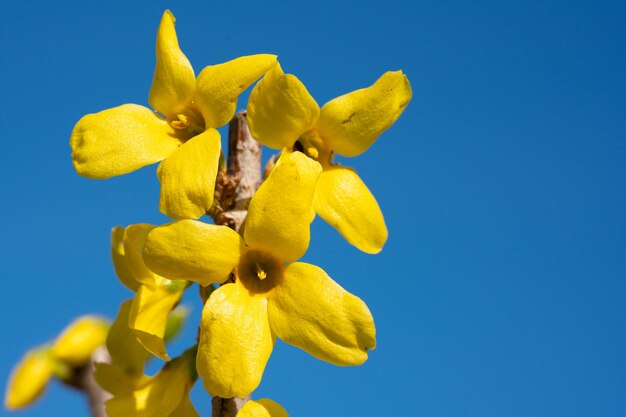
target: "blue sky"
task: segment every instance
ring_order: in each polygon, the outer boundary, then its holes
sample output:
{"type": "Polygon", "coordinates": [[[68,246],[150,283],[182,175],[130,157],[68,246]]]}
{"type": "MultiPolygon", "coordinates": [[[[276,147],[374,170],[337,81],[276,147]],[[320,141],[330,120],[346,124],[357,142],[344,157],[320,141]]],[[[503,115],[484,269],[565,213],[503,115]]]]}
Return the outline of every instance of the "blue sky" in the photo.
{"type": "MultiPolygon", "coordinates": [[[[0,389],[4,390],[11,367],[28,348],[51,339],[74,317],[90,312],[113,317],[121,301],[132,296],[115,279],[109,255],[110,227],[142,222],[163,223],[168,220],[158,212],[158,184],[153,166],[119,178],[99,182],[79,177],[72,168],[68,141],[72,126],[82,115],[129,102],[146,105],[154,64],[154,40],[161,13],[168,7],[175,13],[180,44],[196,70],[249,53],[277,53],[285,71],[297,74],[320,104],[347,92],[370,85],[386,70],[402,69],[410,79],[415,95],[404,114],[365,155],[340,161],[355,168],[378,199],[391,235],[381,255],[360,254],[319,219],[313,223],[311,247],[304,260],[322,266],[337,282],[366,301],[376,320],[378,346],[362,368],[335,368],[279,341],[255,398],[270,397],[283,404],[293,416],[409,415],[433,417],[626,416],[626,37],[626,6],[618,1],[456,1],[234,2],[38,2],[26,0],[4,4],[0,32],[4,109],[0,114],[4,149],[0,154],[3,236],[0,240],[5,285],[0,304],[4,328],[0,369],[0,389]]],[[[85,415],[82,397],[54,383],[41,401],[21,416],[85,415]]],[[[210,414],[210,401],[198,385],[193,398],[202,415],[210,414]]],[[[191,327],[174,348],[180,351],[194,339],[191,327]]],[[[188,298],[196,321],[201,309],[192,293],[188,298]]]]}

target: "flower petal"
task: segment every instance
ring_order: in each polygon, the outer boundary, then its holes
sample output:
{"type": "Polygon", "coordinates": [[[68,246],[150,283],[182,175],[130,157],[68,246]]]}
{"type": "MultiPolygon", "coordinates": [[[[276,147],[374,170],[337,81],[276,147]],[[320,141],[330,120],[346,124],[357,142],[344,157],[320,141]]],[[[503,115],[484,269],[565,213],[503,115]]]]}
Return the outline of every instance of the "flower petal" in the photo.
{"type": "Polygon", "coordinates": [[[165,286],[161,286],[154,288],[150,288],[146,286],[141,286],[135,296],[129,316],[129,326],[133,331],[138,340],[149,352],[163,360],[169,361],[170,357],[167,354],[165,346],[164,337],[169,314],[180,301],[184,292],[184,285],[177,284],[174,288],[169,288],[165,286]]]}
{"type": "Polygon", "coordinates": [[[247,118],[251,133],[256,140],[271,148],[280,149],[284,147],[291,148],[300,135],[312,127],[320,116],[320,108],[316,102],[299,79],[291,74],[285,74],[282,70],[280,64],[276,64],[254,88],[251,93],[248,105],[247,118]]]}
{"type": "Polygon", "coordinates": [[[106,402],[107,417],[155,417],[168,416],[175,411],[183,400],[192,385],[190,371],[192,365],[184,358],[177,358],[164,366],[158,374],[138,389],[128,394],[116,396],[106,402]]]}
{"type": "Polygon", "coordinates": [[[106,342],[106,346],[112,358],[115,365],[131,373],[143,374],[144,366],[151,354],[140,344],[132,330],[129,327],[129,317],[133,300],[127,300],[120,305],[117,316],[110,329],[106,342]]]}
{"type": "Polygon", "coordinates": [[[70,142],[72,149],[73,164],[79,175],[96,179],[104,179],[132,172],[142,167],[159,161],[167,157],[180,145],[180,141],[174,135],[173,129],[162,119],[149,109],[145,107],[133,104],[127,104],[84,116],[75,126],[71,135],[70,142]]]}
{"type": "Polygon", "coordinates": [[[181,402],[177,408],[169,417],[201,417],[197,411],[193,405],[188,395],[186,395],[181,402]]]}
{"type": "Polygon", "coordinates": [[[263,398],[256,401],[258,403],[262,405],[269,413],[270,417],[288,417],[288,413],[281,405],[274,401],[267,398],[263,398]]]}
{"type": "Polygon", "coordinates": [[[93,316],[83,316],[70,323],[57,338],[52,347],[52,352],[55,357],[67,364],[74,366],[81,366],[88,363],[94,350],[103,345],[104,345],[110,326],[109,322],[99,317],[93,316]]]}
{"type": "Polygon", "coordinates": [[[164,282],[164,278],[159,276],[151,271],[145,264],[141,255],[148,235],[156,226],[148,224],[135,224],[127,227],[124,232],[124,249],[125,257],[128,268],[136,282],[145,285],[153,287],[164,282]]]}
{"type": "Polygon", "coordinates": [[[201,111],[207,127],[218,127],[228,123],[235,113],[238,96],[254,82],[276,64],[276,56],[268,54],[258,54],[256,55],[244,56],[221,64],[205,67],[198,76],[195,101],[201,111]]]}
{"type": "Polygon", "coordinates": [[[284,262],[289,262],[299,259],[307,250],[310,238],[310,224],[314,216],[311,216],[313,196],[317,180],[321,171],[321,165],[300,152],[284,153],[279,162],[252,198],[244,228],[244,239],[248,246],[268,251],[284,262]]]}
{"type": "Polygon", "coordinates": [[[212,293],[203,310],[201,323],[200,338],[196,365],[199,375],[203,377],[204,386],[209,394],[223,398],[244,397],[250,394],[260,383],[264,369],[272,351],[275,339],[270,330],[267,314],[267,298],[250,296],[243,286],[236,284],[225,284],[212,293]]]}
{"type": "Polygon", "coordinates": [[[136,291],[142,283],[135,280],[134,276],[129,267],[125,254],[123,238],[124,238],[125,228],[121,226],[117,226],[112,229],[111,236],[111,253],[115,272],[120,282],[132,291],[136,291]]]}
{"type": "Polygon", "coordinates": [[[7,387],[5,395],[5,408],[13,410],[25,407],[34,402],[42,393],[53,374],[54,368],[54,363],[47,347],[30,350],[13,369],[7,387]]]}
{"type": "Polygon", "coordinates": [[[336,365],[360,365],[367,359],[368,351],[375,348],[375,327],[370,311],[362,300],[346,291],[329,277],[322,269],[313,265],[299,262],[291,264],[286,268],[283,282],[274,289],[268,304],[268,310],[270,325],[274,334],[284,341],[302,349],[316,357],[336,365]]]}
{"type": "Polygon", "coordinates": [[[237,414],[236,417],[288,417],[287,411],[279,404],[270,399],[265,398],[255,401],[251,400],[246,403],[237,414]]]}
{"type": "Polygon", "coordinates": [[[106,391],[116,396],[128,394],[149,382],[152,379],[142,373],[136,373],[130,372],[116,365],[102,362],[94,363],[95,367],[93,375],[99,386],[106,391]]]}
{"type": "Polygon", "coordinates": [[[214,129],[209,129],[186,142],[170,155],[166,160],[161,163],[157,172],[161,184],[160,205],[160,211],[171,218],[198,218],[205,214],[213,203],[214,191],[221,149],[221,145],[219,132],[214,129]]]}
{"type": "Polygon", "coordinates": [[[163,14],[157,34],[156,45],[156,65],[149,97],[149,103],[155,110],[167,116],[173,116],[191,101],[196,82],[194,71],[188,59],[180,49],[175,29],[175,19],[171,11],[167,10],[163,14]]]}
{"type": "Polygon", "coordinates": [[[181,220],[155,228],[148,236],[143,252],[143,258],[147,266],[154,272],[171,279],[182,279],[197,282],[204,286],[214,283],[220,283],[225,281],[239,261],[240,253],[244,248],[244,244],[237,232],[225,226],[218,226],[206,224],[195,220],[181,220]]]}
{"type": "Polygon", "coordinates": [[[411,88],[408,79],[399,71],[394,72],[387,72],[368,88],[357,90],[334,99],[322,106],[320,117],[316,126],[328,147],[339,154],[350,157],[358,155],[367,150],[383,131],[391,126],[402,113],[412,96],[411,88]]]}
{"type": "Polygon", "coordinates": [[[388,234],[382,213],[374,197],[355,171],[350,168],[339,166],[332,166],[325,169],[320,176],[317,184],[313,206],[315,210],[325,221],[338,230],[347,241],[361,250],[368,253],[379,253],[386,241],[388,234]]]}

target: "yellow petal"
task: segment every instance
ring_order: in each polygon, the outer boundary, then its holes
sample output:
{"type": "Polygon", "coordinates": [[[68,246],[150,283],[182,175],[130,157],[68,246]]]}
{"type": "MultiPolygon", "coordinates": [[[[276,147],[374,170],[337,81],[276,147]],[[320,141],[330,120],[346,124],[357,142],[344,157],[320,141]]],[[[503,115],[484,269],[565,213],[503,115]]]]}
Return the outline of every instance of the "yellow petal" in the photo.
{"type": "Polygon", "coordinates": [[[104,344],[110,327],[109,322],[99,317],[91,316],[84,316],[77,319],[70,324],[65,329],[57,338],[52,347],[52,353],[56,358],[71,366],[80,366],[88,363],[94,350],[104,344]]]}
{"type": "Polygon", "coordinates": [[[362,364],[367,358],[369,350],[375,349],[375,327],[370,311],[362,300],[346,291],[329,277],[322,269],[314,265],[297,262],[289,265],[286,269],[283,283],[277,286],[271,296],[268,305],[269,320],[273,333],[285,342],[300,348],[320,359],[341,366],[362,364]]]}
{"type": "Polygon", "coordinates": [[[372,86],[352,92],[334,99],[322,106],[320,117],[316,126],[328,147],[339,154],[350,157],[358,155],[367,150],[383,131],[391,126],[402,113],[412,96],[411,88],[408,79],[399,71],[394,72],[387,72],[376,81],[372,86]]]}
{"type": "Polygon", "coordinates": [[[198,373],[203,379],[204,387],[210,395],[226,398],[247,396],[259,385],[266,364],[272,351],[275,339],[270,330],[267,314],[267,299],[263,297],[251,297],[243,286],[235,284],[225,284],[212,293],[203,310],[200,331],[200,338],[196,363],[198,373]]]}
{"type": "Polygon", "coordinates": [[[184,292],[184,286],[177,283],[176,288],[170,288],[163,286],[152,288],[145,286],[140,287],[135,296],[129,316],[129,326],[133,331],[138,340],[149,352],[163,360],[169,361],[170,357],[167,354],[165,346],[164,337],[169,314],[180,301],[184,292]]]}
{"type": "Polygon", "coordinates": [[[181,402],[177,408],[169,417],[201,417],[197,411],[193,405],[188,395],[186,395],[181,402]]]}
{"type": "Polygon", "coordinates": [[[270,399],[266,398],[263,398],[256,401],[265,408],[269,413],[270,417],[288,417],[288,413],[281,405],[274,401],[270,399]]]}
{"type": "Polygon", "coordinates": [[[190,372],[192,364],[182,358],[178,358],[169,363],[154,377],[140,388],[128,394],[116,396],[106,402],[107,417],[157,417],[168,416],[175,411],[187,394],[192,384],[190,372]]]}
{"type": "Polygon", "coordinates": [[[54,363],[50,355],[48,348],[39,348],[27,352],[20,362],[14,367],[10,377],[5,395],[5,408],[12,410],[22,408],[27,406],[34,402],[42,393],[53,373],[54,367],[54,363]]]}
{"type": "Polygon", "coordinates": [[[145,107],[133,104],[127,104],[85,116],[74,127],[70,140],[72,151],[73,164],[78,173],[83,176],[96,179],[103,179],[132,172],[144,166],[160,161],[168,156],[180,145],[180,141],[175,137],[173,130],[168,124],[149,109],[145,107]]]}
{"type": "Polygon", "coordinates": [[[264,398],[266,399],[260,399],[256,401],[252,400],[248,401],[237,414],[236,417],[288,417],[287,411],[279,404],[270,399],[264,398]]]}
{"type": "Polygon", "coordinates": [[[164,161],[160,165],[158,171],[158,177],[161,184],[160,211],[171,218],[198,218],[205,214],[213,203],[215,185],[221,149],[220,136],[217,130],[210,129],[189,140],[175,151],[164,161]]]}
{"type": "Polygon", "coordinates": [[[134,276],[131,271],[126,259],[123,240],[124,236],[125,228],[121,226],[117,226],[112,229],[111,238],[111,253],[115,272],[120,282],[132,291],[136,291],[141,284],[135,280],[134,276]]]}
{"type": "Polygon", "coordinates": [[[143,250],[143,258],[147,266],[153,271],[169,279],[182,279],[197,282],[204,286],[214,283],[220,283],[226,281],[234,267],[238,264],[241,252],[244,248],[243,242],[238,234],[233,230],[225,226],[218,226],[206,224],[195,220],[181,220],[155,228],[149,235],[143,250]]]}
{"type": "Polygon", "coordinates": [[[140,344],[132,330],[129,327],[129,316],[133,300],[127,300],[120,305],[117,316],[110,329],[106,342],[107,349],[112,357],[114,364],[127,371],[134,373],[142,374],[145,363],[151,354],[140,344]]]}
{"type": "Polygon", "coordinates": [[[175,19],[171,11],[165,10],[157,33],[156,48],[156,65],[151,89],[149,95],[149,104],[157,111],[167,116],[175,115],[178,111],[191,101],[196,81],[194,71],[188,59],[180,49],[175,29],[175,19]]]}
{"type": "Polygon", "coordinates": [[[368,253],[379,253],[386,241],[388,234],[382,213],[374,197],[353,169],[340,166],[333,166],[325,169],[320,176],[317,184],[313,206],[315,210],[325,221],[338,230],[347,241],[361,250],[368,253]]]}
{"type": "Polygon", "coordinates": [[[256,140],[271,148],[280,149],[284,147],[292,148],[299,136],[314,125],[321,113],[318,105],[299,79],[291,74],[284,74],[280,64],[276,64],[254,88],[251,93],[248,105],[247,118],[251,133],[256,140]]]}
{"type": "Polygon", "coordinates": [[[257,55],[244,56],[221,64],[205,67],[198,76],[195,98],[196,105],[200,108],[207,127],[218,127],[228,123],[233,116],[236,109],[237,99],[240,94],[265,73],[276,63],[276,56],[268,54],[259,54],[257,55]]]}
{"type": "Polygon", "coordinates": [[[307,250],[310,238],[310,224],[312,220],[311,212],[315,186],[321,170],[320,164],[299,152],[284,154],[265,182],[261,186],[250,202],[248,216],[245,223],[244,232],[244,239],[248,246],[270,252],[279,259],[285,262],[289,262],[299,259],[307,250]]]}
{"type": "Polygon", "coordinates": [[[126,227],[123,238],[125,258],[128,268],[136,282],[140,284],[154,287],[164,282],[164,279],[151,271],[145,264],[142,258],[142,251],[148,235],[156,226],[148,224],[136,224],[126,227]]]}
{"type": "Polygon", "coordinates": [[[146,376],[141,373],[136,373],[125,370],[116,365],[101,362],[99,363],[95,363],[95,369],[93,374],[94,378],[100,387],[106,391],[116,396],[128,394],[149,382],[151,378],[146,376]]]}

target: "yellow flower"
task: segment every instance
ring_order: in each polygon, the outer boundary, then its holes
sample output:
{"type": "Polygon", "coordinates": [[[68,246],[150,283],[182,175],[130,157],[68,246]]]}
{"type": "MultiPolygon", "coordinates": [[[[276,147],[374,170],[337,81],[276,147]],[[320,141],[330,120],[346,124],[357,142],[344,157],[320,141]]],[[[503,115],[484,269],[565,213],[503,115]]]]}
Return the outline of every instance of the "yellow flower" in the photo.
{"type": "MultiPolygon", "coordinates": [[[[131,380],[131,385],[127,385],[128,389],[114,391],[114,397],[106,402],[107,417],[199,417],[189,398],[189,392],[196,378],[194,367],[195,349],[190,349],[181,356],[166,364],[155,377],[145,377],[140,380],[131,380]]],[[[114,368],[110,368],[104,373],[100,374],[99,381],[103,380],[105,386],[115,386],[120,379],[120,375],[114,376],[114,372],[108,372],[114,368]]]]}
{"type": "Polygon", "coordinates": [[[120,307],[117,316],[110,329],[106,342],[106,346],[112,358],[114,364],[125,371],[136,374],[143,374],[144,366],[146,362],[150,357],[150,353],[139,341],[135,334],[129,326],[129,317],[132,306],[132,300],[125,300],[120,307]]]}
{"type": "Polygon", "coordinates": [[[151,377],[144,375],[143,372],[136,372],[125,369],[120,365],[116,363],[111,364],[102,362],[96,362],[94,368],[93,377],[100,387],[114,396],[126,395],[144,386],[149,381],[151,377]]]}
{"type": "Polygon", "coordinates": [[[187,283],[183,281],[172,281],[155,274],[146,267],[141,256],[141,251],[147,236],[154,226],[147,224],[136,224],[123,228],[118,226],[112,230],[112,254],[115,270],[121,282],[136,293],[129,310],[120,310],[120,314],[125,313],[128,318],[126,322],[139,342],[151,353],[166,361],[170,359],[166,351],[165,342],[165,335],[169,315],[181,300],[187,283]]]}
{"type": "Polygon", "coordinates": [[[370,87],[352,92],[329,101],[321,109],[300,81],[294,76],[283,72],[277,63],[252,90],[248,106],[247,120],[253,137],[267,146],[278,149],[300,150],[323,165],[323,170],[315,192],[314,205],[315,212],[336,229],[351,244],[368,253],[379,253],[387,239],[387,231],[382,213],[374,197],[353,169],[332,163],[333,153],[349,157],[357,156],[367,150],[383,131],[389,128],[402,113],[413,95],[407,78],[399,71],[385,73],[370,87]]]}
{"type": "Polygon", "coordinates": [[[103,179],[132,172],[144,166],[163,160],[158,169],[158,175],[161,185],[160,210],[170,218],[199,218],[211,207],[221,147],[219,134],[215,128],[226,124],[234,115],[238,95],[276,63],[275,55],[262,54],[241,57],[225,63],[204,68],[196,78],[191,64],[179,47],[174,25],[175,19],[171,12],[165,11],[157,33],[156,48],[156,67],[148,101],[154,110],[135,104],[127,104],[85,116],[74,127],[70,140],[74,166],[79,174],[90,178],[103,179]]]}
{"type": "Polygon", "coordinates": [[[22,408],[31,404],[41,395],[49,380],[53,375],[55,366],[55,362],[50,353],[49,347],[43,347],[27,352],[23,359],[14,367],[7,388],[5,395],[5,407],[12,410],[22,408]]]}
{"type": "Polygon", "coordinates": [[[88,363],[95,349],[105,344],[110,325],[108,321],[98,317],[92,316],[84,316],[77,319],[73,322],[61,333],[52,346],[51,352],[54,357],[69,366],[76,367],[84,365],[88,363]]]}
{"type": "Polygon", "coordinates": [[[270,399],[264,398],[265,399],[251,400],[246,403],[237,414],[236,417],[287,417],[289,416],[286,410],[279,404],[270,399]]]}
{"type": "Polygon", "coordinates": [[[320,165],[300,152],[294,152],[283,157],[251,200],[242,236],[225,226],[210,225],[194,220],[182,220],[153,229],[149,234],[143,250],[143,256],[147,266],[158,274],[174,279],[188,279],[205,285],[223,282],[234,272],[236,282],[223,285],[212,293],[202,312],[201,331],[196,365],[207,391],[212,395],[226,398],[248,396],[259,384],[277,336],[286,342],[298,347],[323,360],[339,365],[359,365],[367,359],[367,351],[375,347],[375,329],[372,317],[365,303],[339,286],[320,267],[296,261],[307,251],[310,236],[309,229],[314,213],[311,207],[316,184],[321,170],[320,165]]]}
{"type": "Polygon", "coordinates": [[[120,305],[117,317],[112,325],[107,338],[106,345],[112,359],[112,363],[95,363],[94,378],[102,388],[115,396],[126,396],[146,386],[154,378],[144,375],[144,367],[151,355],[139,341],[134,332],[129,326],[129,317],[133,302],[132,300],[127,300],[120,305]]]}

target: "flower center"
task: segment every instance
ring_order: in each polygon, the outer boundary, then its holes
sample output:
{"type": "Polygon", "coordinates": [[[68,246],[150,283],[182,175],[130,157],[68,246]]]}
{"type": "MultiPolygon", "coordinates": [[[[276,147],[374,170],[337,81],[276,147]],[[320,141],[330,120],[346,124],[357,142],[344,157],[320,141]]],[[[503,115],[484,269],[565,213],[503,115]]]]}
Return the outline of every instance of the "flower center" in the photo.
{"type": "Polygon", "coordinates": [[[205,125],[204,120],[200,112],[191,104],[183,109],[172,117],[168,117],[169,123],[176,132],[177,136],[182,140],[185,141],[201,133],[205,130],[205,125]]]}
{"type": "Polygon", "coordinates": [[[326,149],[322,140],[317,131],[310,129],[300,136],[294,145],[293,150],[302,152],[309,157],[323,164],[329,164],[332,156],[332,152],[326,149]]]}
{"type": "Polygon", "coordinates": [[[241,258],[236,271],[236,277],[252,294],[263,294],[270,291],[283,280],[284,264],[273,256],[266,252],[255,250],[248,250],[241,258]]]}

